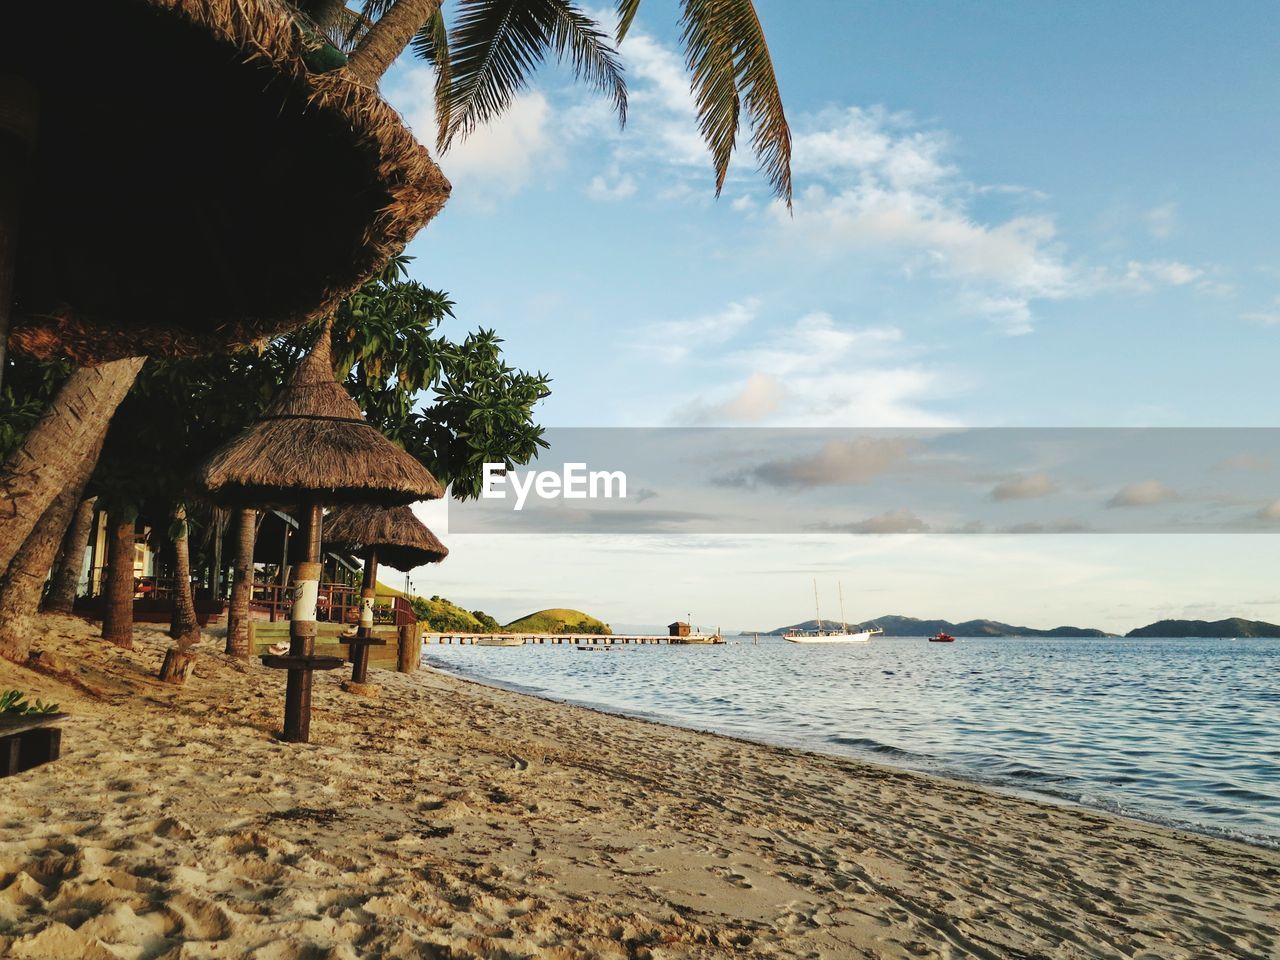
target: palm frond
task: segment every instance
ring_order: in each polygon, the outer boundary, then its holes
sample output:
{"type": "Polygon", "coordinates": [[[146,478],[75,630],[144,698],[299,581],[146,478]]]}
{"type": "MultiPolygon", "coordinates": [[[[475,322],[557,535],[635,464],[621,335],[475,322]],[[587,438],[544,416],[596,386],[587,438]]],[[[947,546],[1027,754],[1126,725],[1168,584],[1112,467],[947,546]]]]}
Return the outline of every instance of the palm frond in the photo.
{"type": "Polygon", "coordinates": [[[447,125],[441,127],[441,146],[446,147],[458,136],[465,136],[509,107],[516,94],[526,88],[531,74],[550,52],[571,63],[577,77],[590,83],[609,96],[623,123],[626,115],[626,87],[618,55],[604,31],[571,0],[461,0],[449,39],[452,76],[446,94],[447,125]]]}
{"type": "Polygon", "coordinates": [[[619,44],[624,40],[638,11],[641,0],[617,0],[617,11],[618,21],[616,35],[616,39],[619,44]]]}
{"type": "Polygon", "coordinates": [[[723,0],[684,0],[682,15],[682,36],[701,133],[711,153],[716,177],[716,196],[720,195],[735,146],[741,108],[732,43],[725,29],[725,21],[721,14],[723,0]]]}
{"type": "Polygon", "coordinates": [[[775,193],[792,206],[791,138],[768,46],[752,0],[683,0],[682,34],[702,135],[711,151],[716,174],[716,194],[720,195],[734,148],[743,108],[752,129],[752,148],[775,193]]]}
{"type": "Polygon", "coordinates": [[[450,95],[453,79],[448,31],[442,10],[438,10],[415,36],[411,44],[414,54],[432,65],[436,72],[435,104],[437,119],[437,147],[444,150],[445,133],[450,127],[450,95]]]}

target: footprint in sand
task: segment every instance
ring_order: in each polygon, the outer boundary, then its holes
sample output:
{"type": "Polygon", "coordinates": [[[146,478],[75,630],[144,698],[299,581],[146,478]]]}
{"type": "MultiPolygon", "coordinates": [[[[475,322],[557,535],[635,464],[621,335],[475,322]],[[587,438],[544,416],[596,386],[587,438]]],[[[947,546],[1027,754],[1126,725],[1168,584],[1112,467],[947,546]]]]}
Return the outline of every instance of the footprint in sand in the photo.
{"type": "Polygon", "coordinates": [[[711,872],[727,882],[740,889],[752,889],[753,885],[745,875],[723,866],[714,866],[706,868],[711,872]]]}

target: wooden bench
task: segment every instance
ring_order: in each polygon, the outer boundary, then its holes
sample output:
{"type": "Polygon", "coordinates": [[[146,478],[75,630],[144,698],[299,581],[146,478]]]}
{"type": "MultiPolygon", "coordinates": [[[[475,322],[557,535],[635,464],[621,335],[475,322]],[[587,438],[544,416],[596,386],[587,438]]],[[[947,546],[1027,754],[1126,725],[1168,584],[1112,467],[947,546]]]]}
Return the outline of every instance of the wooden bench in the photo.
{"type": "Polygon", "coordinates": [[[60,758],[61,729],[55,725],[67,717],[65,713],[48,714],[28,714],[18,715],[0,714],[0,777],[10,776],[60,758]]]}

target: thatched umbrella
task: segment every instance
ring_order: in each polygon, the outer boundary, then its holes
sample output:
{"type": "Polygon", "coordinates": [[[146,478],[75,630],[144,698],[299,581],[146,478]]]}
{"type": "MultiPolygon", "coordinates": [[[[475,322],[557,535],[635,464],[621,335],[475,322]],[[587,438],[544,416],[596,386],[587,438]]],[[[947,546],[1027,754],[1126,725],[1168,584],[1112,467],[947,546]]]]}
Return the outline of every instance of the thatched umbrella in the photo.
{"type": "Polygon", "coordinates": [[[15,4],[5,11],[3,64],[0,68],[0,344],[12,303],[11,345],[39,357],[68,356],[82,363],[134,355],[189,355],[253,342],[324,314],[406,243],[445,202],[450,185],[378,92],[314,56],[320,42],[283,0],[69,0],[15,4]],[[21,236],[13,255],[17,206],[21,199],[21,236]]]}
{"type": "Polygon", "coordinates": [[[239,506],[301,505],[307,520],[305,562],[294,565],[290,652],[286,657],[263,657],[265,665],[288,669],[284,740],[305,743],[309,736],[312,669],[333,669],[341,665],[341,658],[315,657],[316,609],[321,570],[320,553],[323,506],[371,502],[389,506],[442,497],[444,490],[425,467],[366,422],[358,406],[334,377],[330,348],[330,331],[327,324],[313,347],[260,420],[214,454],[200,471],[199,481],[209,495],[220,504],[239,506]]]}
{"type": "Polygon", "coordinates": [[[326,534],[329,543],[363,556],[364,566],[362,587],[360,621],[356,636],[351,640],[353,669],[351,683],[366,685],[369,647],[384,642],[373,637],[373,608],[379,562],[406,573],[423,564],[441,562],[449,551],[407,506],[384,508],[367,505],[340,506],[325,518],[326,534]]]}

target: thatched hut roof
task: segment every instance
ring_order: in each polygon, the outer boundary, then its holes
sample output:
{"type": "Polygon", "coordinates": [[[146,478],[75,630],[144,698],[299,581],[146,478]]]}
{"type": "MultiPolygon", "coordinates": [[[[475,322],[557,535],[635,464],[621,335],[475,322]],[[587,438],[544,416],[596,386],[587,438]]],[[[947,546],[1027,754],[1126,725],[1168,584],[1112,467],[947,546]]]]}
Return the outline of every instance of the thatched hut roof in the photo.
{"type": "Polygon", "coordinates": [[[326,516],[324,523],[325,539],[328,544],[360,555],[371,548],[376,549],[378,562],[406,572],[424,564],[440,562],[448,555],[448,550],[425,524],[419,520],[408,506],[382,508],[365,504],[338,507],[326,516]]]}
{"type": "Polygon", "coordinates": [[[38,96],[36,139],[23,196],[11,344],[39,357],[68,356],[85,363],[135,354],[188,355],[242,345],[285,331],[330,310],[411,238],[444,205],[450,184],[378,92],[338,70],[312,73],[302,58],[317,42],[283,0],[65,0],[16,4],[5,11],[4,70],[32,83],[38,96]]]}
{"type": "Polygon", "coordinates": [[[261,419],[214,454],[199,472],[199,482],[212,498],[222,503],[263,506],[287,505],[310,497],[327,506],[346,503],[375,503],[388,506],[441,497],[444,489],[424,466],[368,423],[356,403],[334,377],[330,349],[330,333],[327,326],[261,419]]]}

